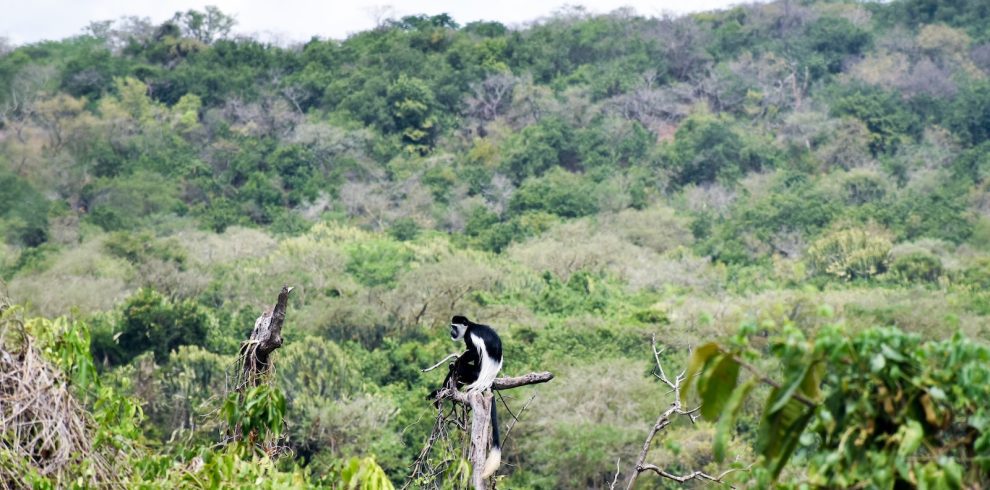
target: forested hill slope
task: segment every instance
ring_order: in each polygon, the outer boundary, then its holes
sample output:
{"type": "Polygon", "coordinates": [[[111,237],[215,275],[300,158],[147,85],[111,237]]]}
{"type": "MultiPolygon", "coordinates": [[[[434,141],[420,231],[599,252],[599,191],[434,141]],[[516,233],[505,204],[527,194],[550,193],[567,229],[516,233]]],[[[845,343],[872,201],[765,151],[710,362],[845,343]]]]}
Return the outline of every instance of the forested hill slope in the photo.
{"type": "MultiPolygon", "coordinates": [[[[342,40],[317,39],[287,48],[231,35],[234,19],[213,8],[179,13],[164,22],[134,18],[92,23],[77,37],[0,48],[0,283],[21,314],[51,318],[68,314],[84,330],[104,387],[144,408],[131,437],[137,478],[173,486],[197,455],[220,475],[229,463],[253,482],[252,464],[213,455],[223,374],[261,309],[282,284],[294,285],[275,384],[284,396],[287,456],[277,467],[315,485],[338,481],[352,456],[373,456],[393,482],[402,482],[430,431],[434,407],[423,399],[443,374],[419,372],[454,350],[445,323],[456,313],[493,325],[505,342],[505,373],[553,370],[557,379],[506,400],[517,410],[535,393],[503,450],[505,488],[600,488],[613,479],[616,458],[630,465],[656,415],[670,401],[651,375],[653,333],[673,367],[685,362],[689,347],[753,337],[753,363],[774,377],[783,375],[775,335],[815,337],[822,329],[866,335],[857,347],[896,343],[935,366],[944,347],[904,347],[946,339],[975,350],[990,337],[990,4],[982,0],[820,1],[783,0],[679,17],[645,17],[624,9],[597,16],[575,7],[512,29],[497,22],[459,23],[448,15],[406,16],[342,40]]],[[[840,487],[875,478],[910,481],[923,473],[856,453],[838,470],[827,448],[833,439],[806,435],[780,479],[840,487]],[[888,473],[853,466],[865,460],[888,473]],[[833,472],[850,480],[820,480],[833,472]]],[[[700,421],[658,437],[651,458],[673,469],[725,469],[711,458],[715,423],[700,421]]],[[[742,404],[737,426],[726,424],[728,461],[756,462],[761,405],[742,404]]],[[[980,377],[963,379],[949,412],[911,409],[931,423],[946,413],[971,414],[980,377]]],[[[869,431],[891,429],[876,447],[895,452],[915,427],[896,417],[869,431]]],[[[956,467],[929,455],[915,460],[934,479],[953,476],[956,467]]],[[[979,474],[983,457],[964,460],[967,479],[979,474]]],[[[874,379],[849,392],[878,396],[874,379]]],[[[739,482],[768,476],[757,471],[732,475],[739,482]]],[[[949,443],[928,432],[926,448],[949,443]]],[[[662,485],[643,474],[640,486],[662,485]]]]}

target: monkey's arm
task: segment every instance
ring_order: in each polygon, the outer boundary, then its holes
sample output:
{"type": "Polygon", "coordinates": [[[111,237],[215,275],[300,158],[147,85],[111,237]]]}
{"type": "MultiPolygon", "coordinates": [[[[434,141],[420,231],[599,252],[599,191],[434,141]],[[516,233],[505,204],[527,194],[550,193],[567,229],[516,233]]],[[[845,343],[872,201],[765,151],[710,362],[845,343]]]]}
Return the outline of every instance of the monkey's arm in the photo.
{"type": "Polygon", "coordinates": [[[462,385],[471,383],[476,380],[478,371],[480,368],[480,360],[477,353],[474,349],[468,349],[454,360],[449,367],[448,372],[440,388],[431,392],[427,397],[428,400],[436,399],[436,395],[441,389],[449,387],[455,389],[462,385]]]}

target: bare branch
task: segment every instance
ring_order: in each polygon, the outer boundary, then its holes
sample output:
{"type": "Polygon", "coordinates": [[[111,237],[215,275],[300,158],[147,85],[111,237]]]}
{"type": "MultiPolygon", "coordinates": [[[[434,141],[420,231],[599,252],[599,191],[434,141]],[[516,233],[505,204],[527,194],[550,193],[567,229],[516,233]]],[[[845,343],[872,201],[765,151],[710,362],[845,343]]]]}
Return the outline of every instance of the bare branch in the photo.
{"type": "MultiPolygon", "coordinates": [[[[671,392],[674,396],[672,403],[660,414],[648,433],[639,455],[630,474],[626,489],[631,490],[640,473],[647,471],[651,471],[663,478],[682,483],[693,480],[704,480],[729,485],[722,479],[727,475],[740,469],[732,469],[715,476],[710,475],[700,471],[696,471],[683,475],[677,475],[669,472],[655,465],[646,463],[647,457],[653,441],[657,434],[672,424],[676,416],[687,416],[693,424],[699,416],[697,413],[700,407],[688,410],[683,409],[682,392],[683,383],[687,380],[686,371],[681,371],[672,381],[668,378],[660,360],[661,349],[657,349],[656,336],[654,335],[651,342],[652,352],[659,371],[658,379],[671,388],[671,392]]],[[[609,489],[613,489],[616,483],[614,479],[609,489]]]]}
{"type": "Polygon", "coordinates": [[[700,471],[695,471],[685,475],[676,475],[668,472],[652,464],[646,464],[636,468],[640,471],[652,471],[656,473],[661,477],[681,483],[685,483],[692,480],[705,480],[726,485],[731,488],[735,488],[722,479],[731,472],[748,470],[748,468],[744,469],[736,468],[728,470],[716,476],[713,476],[700,471]]]}
{"type": "Polygon", "coordinates": [[[421,370],[421,372],[428,372],[433,370],[437,368],[446,362],[452,359],[458,358],[463,354],[458,353],[454,353],[449,355],[442,360],[435,364],[427,368],[421,370]]]}
{"type": "MultiPolygon", "coordinates": [[[[470,443],[466,455],[471,464],[473,470],[471,479],[473,488],[483,490],[487,487],[483,472],[490,440],[492,403],[496,402],[492,391],[463,393],[450,384],[437,391],[434,398],[438,403],[443,400],[450,400],[454,402],[453,412],[457,412],[459,406],[465,408],[470,407],[471,421],[469,436],[470,443]]],[[[415,479],[426,479],[431,488],[439,488],[434,481],[438,468],[427,461],[430,451],[439,438],[447,438],[445,430],[449,421],[443,417],[443,408],[438,408],[438,418],[432,434],[414,464],[412,473],[407,481],[406,486],[412,485],[415,479]]],[[[493,390],[506,390],[528,385],[545,383],[554,378],[550,372],[538,372],[515,377],[497,378],[493,384],[493,390]]],[[[518,419],[513,415],[513,422],[507,428],[506,439],[518,419]]],[[[434,369],[452,357],[449,357],[428,369],[434,369]]],[[[523,407],[524,411],[535,397],[523,407]]]]}
{"type": "Polygon", "coordinates": [[[538,373],[530,373],[522,376],[502,378],[496,378],[493,384],[493,389],[498,390],[504,390],[516,388],[522,386],[534,384],[539,384],[548,382],[554,378],[553,374],[549,372],[540,372],[538,373]]]}
{"type": "MultiPolygon", "coordinates": [[[[533,394],[517,415],[515,414],[512,415],[513,419],[511,423],[509,424],[503,437],[502,443],[504,445],[516,423],[519,419],[518,415],[520,415],[526,410],[535,399],[537,395],[533,394]]],[[[507,411],[509,407],[506,405],[507,411]]]]}
{"type": "Polygon", "coordinates": [[[616,464],[617,468],[615,474],[611,483],[609,487],[610,490],[614,490],[617,483],[620,472],[620,463],[621,459],[617,459],[616,464]]]}

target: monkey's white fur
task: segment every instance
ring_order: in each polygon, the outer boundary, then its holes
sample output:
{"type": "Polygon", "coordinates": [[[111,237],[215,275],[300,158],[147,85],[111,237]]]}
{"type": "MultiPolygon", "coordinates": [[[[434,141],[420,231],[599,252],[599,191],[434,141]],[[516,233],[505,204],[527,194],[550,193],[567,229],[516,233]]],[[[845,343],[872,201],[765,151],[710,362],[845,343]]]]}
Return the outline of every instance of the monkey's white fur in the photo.
{"type": "Polygon", "coordinates": [[[496,377],[502,366],[502,361],[492,362],[491,357],[488,355],[484,341],[478,336],[471,334],[472,342],[478,350],[479,357],[481,365],[477,380],[466,387],[468,392],[478,392],[483,391],[491,387],[496,377]]]}
{"type": "Polygon", "coordinates": [[[482,474],[482,478],[487,478],[494,474],[500,466],[501,456],[501,449],[495,446],[487,456],[482,474]]]}

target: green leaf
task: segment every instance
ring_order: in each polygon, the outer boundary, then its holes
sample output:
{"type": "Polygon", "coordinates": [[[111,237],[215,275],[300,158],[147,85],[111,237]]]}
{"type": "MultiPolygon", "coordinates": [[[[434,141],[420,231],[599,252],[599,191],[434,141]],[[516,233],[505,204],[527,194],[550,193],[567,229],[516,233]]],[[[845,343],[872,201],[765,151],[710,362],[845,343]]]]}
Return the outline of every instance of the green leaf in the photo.
{"type": "Polygon", "coordinates": [[[886,363],[886,358],[882,354],[878,353],[871,360],[870,365],[871,371],[875,373],[881,371],[885,367],[886,363]]]}
{"type": "Polygon", "coordinates": [[[812,365],[804,365],[801,370],[794,373],[790,377],[785,380],[785,384],[781,389],[773,391],[768,401],[769,408],[768,412],[772,414],[780,410],[790,401],[795,391],[802,386],[812,365]]]}
{"type": "Polygon", "coordinates": [[[901,436],[901,442],[898,448],[897,454],[899,458],[905,458],[915,452],[920,446],[924,438],[924,431],[920,423],[915,420],[911,420],[900,428],[901,436]]]}
{"type": "Polygon", "coordinates": [[[736,386],[740,366],[729,354],[717,357],[717,363],[699,382],[704,382],[703,386],[699,385],[702,401],[701,412],[702,416],[709,420],[714,420],[721,414],[726,403],[736,386]]]}
{"type": "MultiPolygon", "coordinates": [[[[796,447],[805,428],[811,419],[814,413],[813,407],[808,407],[793,398],[788,398],[781,408],[774,412],[766,410],[762,419],[757,442],[757,451],[764,456],[774,478],[776,478],[789,459],[796,447]]],[[[768,404],[782,398],[780,394],[781,389],[774,389],[768,399],[768,404]]]]}
{"type": "Polygon", "coordinates": [[[888,359],[897,362],[907,362],[907,358],[898,352],[894,350],[886,344],[882,344],[881,347],[881,351],[884,356],[888,359]]]}
{"type": "Polygon", "coordinates": [[[801,383],[800,388],[802,394],[813,400],[817,400],[821,395],[820,385],[825,372],[825,363],[821,361],[815,361],[807,371],[801,383]]]}
{"type": "MultiPolygon", "coordinates": [[[[717,343],[711,342],[698,347],[693,350],[690,357],[686,374],[686,379],[690,382],[706,364],[712,356],[716,355],[720,350],[717,343]]],[[[701,391],[700,388],[700,379],[699,382],[699,395],[701,391]]]]}
{"type": "Polygon", "coordinates": [[[717,462],[723,462],[725,455],[725,449],[728,438],[734,428],[738,414],[745,400],[756,384],[756,380],[751,378],[745,382],[736,386],[728,400],[717,424],[715,437],[713,445],[714,456],[717,462]]]}

